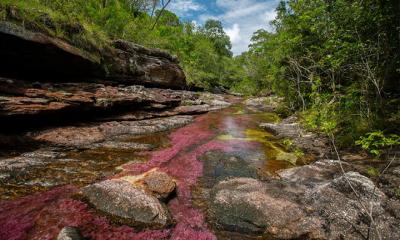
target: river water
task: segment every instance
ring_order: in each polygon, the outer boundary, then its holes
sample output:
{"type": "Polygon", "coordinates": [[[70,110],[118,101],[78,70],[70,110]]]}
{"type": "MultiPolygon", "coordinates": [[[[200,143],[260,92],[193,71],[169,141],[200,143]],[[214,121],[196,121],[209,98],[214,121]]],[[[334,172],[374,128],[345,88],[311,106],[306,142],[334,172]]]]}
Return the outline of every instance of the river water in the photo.
{"type": "Polygon", "coordinates": [[[301,154],[288,152],[281,140],[277,140],[269,133],[259,128],[258,125],[263,122],[276,122],[280,120],[276,113],[251,111],[240,103],[226,109],[209,113],[196,117],[193,123],[172,131],[145,136],[124,136],[115,141],[131,142],[154,145],[154,149],[143,151],[118,151],[102,148],[77,151],[73,149],[63,152],[63,158],[70,161],[56,161],[28,171],[22,176],[16,176],[13,181],[0,182],[0,191],[2,195],[0,203],[0,239],[54,239],[64,226],[77,226],[84,236],[93,239],[234,239],[245,239],[244,234],[221,231],[213,222],[208,221],[207,212],[209,204],[208,193],[213,186],[224,179],[235,177],[250,177],[260,179],[274,176],[278,170],[306,163],[310,158],[301,154]],[[79,198],[79,187],[104,179],[139,174],[156,168],[171,175],[177,182],[177,196],[168,202],[168,207],[176,223],[172,228],[161,230],[146,230],[138,231],[127,226],[116,225],[100,215],[79,198]],[[37,184],[47,182],[51,184],[37,184]]]}

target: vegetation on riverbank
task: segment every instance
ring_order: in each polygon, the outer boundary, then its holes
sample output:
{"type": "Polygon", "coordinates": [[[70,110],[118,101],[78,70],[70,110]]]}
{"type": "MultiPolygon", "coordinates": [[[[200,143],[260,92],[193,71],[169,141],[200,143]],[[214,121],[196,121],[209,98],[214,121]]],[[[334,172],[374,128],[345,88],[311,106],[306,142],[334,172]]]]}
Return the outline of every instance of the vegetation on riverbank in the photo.
{"type": "Polygon", "coordinates": [[[248,95],[272,93],[285,98],[287,107],[293,112],[300,111],[305,124],[312,129],[335,134],[340,146],[353,146],[357,144],[372,153],[399,145],[400,107],[400,33],[400,4],[395,0],[358,0],[350,2],[343,0],[328,1],[322,0],[289,0],[281,1],[277,9],[277,15],[272,24],[274,30],[270,32],[261,29],[254,33],[249,50],[239,56],[233,57],[229,38],[224,31],[221,22],[216,20],[209,20],[202,27],[182,20],[176,15],[162,7],[169,1],[145,0],[70,0],[3,0],[0,4],[0,19],[22,23],[27,27],[64,39],[78,47],[89,50],[105,48],[113,39],[123,39],[147,46],[165,49],[178,56],[186,73],[188,82],[193,86],[211,89],[221,86],[248,95]]]}
{"type": "Polygon", "coordinates": [[[392,147],[399,144],[398,135],[388,135],[400,132],[400,88],[399,84],[400,74],[400,4],[395,0],[379,1],[353,1],[337,0],[333,1],[315,0],[281,1],[277,9],[277,17],[272,23],[275,32],[260,30],[254,33],[249,51],[238,57],[247,73],[239,88],[255,93],[260,89],[267,89],[274,93],[285,97],[288,106],[294,111],[301,110],[304,121],[310,128],[332,133],[338,136],[339,143],[343,146],[352,145],[362,137],[357,143],[371,151],[365,142],[371,136],[382,136],[375,139],[377,144],[384,148],[392,147]]]}
{"type": "Polygon", "coordinates": [[[203,26],[197,26],[193,23],[180,20],[175,14],[165,9],[161,10],[160,1],[122,0],[105,0],[101,1],[95,0],[73,0],[69,1],[59,0],[5,0],[0,2],[0,19],[24,24],[28,28],[38,30],[65,40],[80,48],[91,51],[95,47],[99,49],[106,47],[110,40],[117,39],[125,39],[149,47],[164,49],[178,56],[186,73],[188,83],[194,86],[209,89],[219,86],[228,87],[240,77],[241,68],[237,65],[232,56],[230,38],[225,34],[220,21],[212,20],[207,21],[203,26]]]}

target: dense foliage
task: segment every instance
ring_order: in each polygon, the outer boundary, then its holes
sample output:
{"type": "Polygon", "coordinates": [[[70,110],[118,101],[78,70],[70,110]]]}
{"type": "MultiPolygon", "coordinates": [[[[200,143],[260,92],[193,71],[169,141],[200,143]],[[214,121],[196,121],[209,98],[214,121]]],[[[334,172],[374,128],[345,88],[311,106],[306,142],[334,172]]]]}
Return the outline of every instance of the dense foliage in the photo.
{"type": "Polygon", "coordinates": [[[188,81],[191,85],[206,88],[212,88],[218,86],[229,86],[236,77],[238,69],[232,57],[230,39],[224,32],[221,22],[214,20],[208,20],[203,27],[195,25],[189,22],[183,22],[173,13],[162,8],[162,4],[157,0],[1,0],[0,5],[0,18],[7,18],[7,11],[1,11],[1,6],[11,6],[23,12],[20,18],[27,18],[22,21],[29,20],[41,28],[54,34],[59,37],[72,41],[78,47],[87,48],[91,45],[101,46],[107,44],[108,40],[121,38],[150,47],[165,49],[178,56],[186,73],[188,81]],[[79,23],[85,29],[77,34],[73,31],[66,31],[65,25],[69,24],[73,26],[79,23]],[[43,19],[44,14],[49,15],[56,25],[53,29],[46,25],[47,20],[43,19]]]}
{"type": "Polygon", "coordinates": [[[150,47],[166,49],[179,57],[191,85],[210,89],[221,86],[250,95],[273,93],[285,97],[288,109],[295,111],[300,110],[308,127],[336,134],[343,146],[352,145],[358,140],[363,141],[358,143],[365,147],[373,133],[379,133],[380,139],[393,139],[393,134],[399,134],[400,118],[400,5],[398,0],[289,0],[281,1],[277,9],[277,17],[272,23],[274,30],[270,32],[261,29],[254,33],[248,51],[236,57],[232,56],[230,40],[224,31],[221,22],[216,20],[209,20],[202,26],[197,26],[189,22],[184,22],[173,13],[166,10],[160,2],[166,3],[170,1],[150,0],[1,0],[0,5],[0,19],[8,18],[8,13],[4,10],[4,6],[13,6],[24,11],[20,16],[22,23],[34,22],[34,26],[57,36],[73,42],[76,46],[90,50],[90,46],[106,46],[110,39],[123,38],[150,47]],[[49,25],[43,14],[50,16],[54,23],[49,25]],[[80,24],[85,30],[80,32],[75,23],[80,24]]]}
{"type": "Polygon", "coordinates": [[[246,71],[247,78],[237,85],[241,89],[254,92],[261,88],[267,89],[285,97],[289,107],[295,110],[302,110],[305,121],[310,127],[338,134],[343,145],[352,144],[362,135],[373,130],[383,130],[387,132],[399,132],[400,120],[400,16],[400,5],[398,0],[289,0],[281,1],[277,9],[277,17],[272,23],[275,31],[258,30],[253,36],[249,51],[243,54],[239,58],[246,71]]]}

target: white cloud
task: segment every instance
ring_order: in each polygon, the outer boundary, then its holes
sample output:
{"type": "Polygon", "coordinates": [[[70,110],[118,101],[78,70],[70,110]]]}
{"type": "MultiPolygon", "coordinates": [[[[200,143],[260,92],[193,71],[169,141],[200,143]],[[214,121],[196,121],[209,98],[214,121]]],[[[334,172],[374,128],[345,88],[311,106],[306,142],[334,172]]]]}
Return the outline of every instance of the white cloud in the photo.
{"type": "Polygon", "coordinates": [[[198,3],[193,0],[173,0],[168,6],[167,8],[173,12],[180,16],[184,16],[190,13],[191,12],[200,11],[205,9],[204,6],[198,3]]]}
{"type": "Polygon", "coordinates": [[[198,19],[200,23],[204,24],[207,20],[212,19],[218,20],[219,18],[220,17],[208,14],[202,14],[198,16],[198,19]]]}
{"type": "Polygon", "coordinates": [[[191,23],[194,27],[198,27],[199,25],[197,21],[196,20],[192,20],[191,23]]]}
{"type": "Polygon", "coordinates": [[[248,6],[255,2],[251,0],[216,0],[216,4],[218,7],[230,9],[246,6],[248,6]]]}
{"type": "Polygon", "coordinates": [[[266,11],[264,15],[267,22],[270,22],[276,18],[277,14],[275,10],[268,10],[270,11],[266,11]]]}
{"type": "MultiPolygon", "coordinates": [[[[223,13],[217,16],[212,16],[222,21],[225,27],[225,31],[230,37],[232,44],[232,52],[237,55],[247,50],[252,34],[259,29],[264,28],[262,29],[272,30],[269,22],[276,17],[275,9],[279,1],[280,0],[216,0],[216,5],[222,9],[223,13]]],[[[199,21],[202,22],[207,19],[205,15],[199,17],[199,21]]]]}
{"type": "Polygon", "coordinates": [[[229,36],[232,43],[232,44],[236,44],[236,43],[240,42],[241,38],[240,33],[240,28],[238,24],[235,24],[231,27],[233,28],[229,28],[225,29],[226,32],[228,36],[229,36]]]}
{"type": "Polygon", "coordinates": [[[237,55],[247,50],[250,43],[250,39],[254,32],[262,28],[267,30],[271,30],[270,21],[274,19],[276,15],[275,8],[277,7],[279,0],[172,0],[168,9],[169,9],[182,17],[194,17],[196,24],[204,24],[207,19],[216,19],[222,21],[225,31],[231,39],[232,45],[232,52],[237,55]],[[218,9],[207,9],[206,7],[214,6],[218,9]],[[209,3],[215,1],[215,5],[209,3]]]}
{"type": "Polygon", "coordinates": [[[225,20],[241,18],[242,17],[254,17],[254,15],[252,14],[258,13],[262,10],[260,9],[265,9],[265,4],[263,3],[258,3],[253,5],[247,6],[239,6],[239,8],[233,8],[226,12],[223,16],[223,17],[225,20]]]}

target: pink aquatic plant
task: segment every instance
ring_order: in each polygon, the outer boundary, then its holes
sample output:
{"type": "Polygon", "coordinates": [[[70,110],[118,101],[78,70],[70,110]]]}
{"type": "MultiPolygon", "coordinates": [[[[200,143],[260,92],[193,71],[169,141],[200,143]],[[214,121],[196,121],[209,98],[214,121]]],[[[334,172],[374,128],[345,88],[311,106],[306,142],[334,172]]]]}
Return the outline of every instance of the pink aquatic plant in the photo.
{"type": "Polygon", "coordinates": [[[234,117],[221,114],[210,113],[197,118],[195,122],[175,131],[170,134],[171,147],[149,153],[151,156],[148,162],[124,165],[124,171],[113,177],[117,178],[122,176],[139,174],[156,167],[172,176],[177,182],[177,197],[169,202],[168,206],[177,224],[172,229],[160,230],[147,230],[139,232],[130,227],[113,225],[104,217],[99,215],[86,204],[78,200],[73,199],[72,195],[79,190],[72,186],[59,187],[47,192],[37,194],[13,201],[9,201],[0,203],[0,239],[54,239],[64,226],[74,226],[79,228],[84,236],[96,240],[109,239],[188,239],[213,240],[217,238],[208,227],[203,213],[192,206],[192,195],[191,190],[203,174],[203,164],[198,158],[208,151],[217,150],[228,152],[246,149],[251,149],[257,146],[256,142],[234,140],[222,141],[217,139],[217,135],[225,133],[240,134],[252,124],[248,116],[237,115],[234,117]]]}

